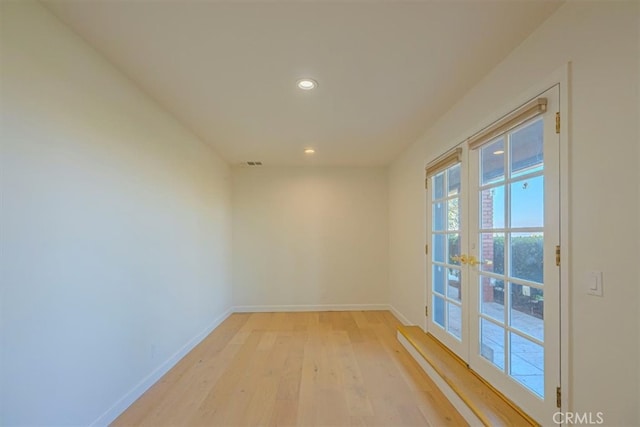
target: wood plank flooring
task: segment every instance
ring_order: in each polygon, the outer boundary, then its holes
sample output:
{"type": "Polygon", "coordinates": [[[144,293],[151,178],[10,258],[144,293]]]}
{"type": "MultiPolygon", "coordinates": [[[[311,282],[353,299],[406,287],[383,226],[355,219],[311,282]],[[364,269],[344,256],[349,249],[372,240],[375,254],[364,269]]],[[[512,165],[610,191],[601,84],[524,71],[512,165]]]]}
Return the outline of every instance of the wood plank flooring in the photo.
{"type": "Polygon", "coordinates": [[[466,422],[396,339],[397,319],[388,311],[355,311],[349,312],[247,313],[234,313],[111,424],[117,426],[402,426],[465,426],[466,422]]]}

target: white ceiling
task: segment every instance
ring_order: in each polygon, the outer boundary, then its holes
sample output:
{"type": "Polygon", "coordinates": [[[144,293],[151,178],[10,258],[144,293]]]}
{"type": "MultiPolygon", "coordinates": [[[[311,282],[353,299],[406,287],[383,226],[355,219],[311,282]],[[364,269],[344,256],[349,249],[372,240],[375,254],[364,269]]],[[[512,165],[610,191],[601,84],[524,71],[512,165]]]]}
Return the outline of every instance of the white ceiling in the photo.
{"type": "Polygon", "coordinates": [[[172,114],[232,164],[255,160],[271,165],[382,165],[390,162],[539,25],[561,5],[558,1],[450,1],[402,2],[342,1],[322,2],[244,2],[182,1],[46,0],[47,7],[96,48],[172,114]],[[294,86],[299,77],[312,77],[320,83],[316,91],[304,92],[294,86]],[[315,147],[316,155],[304,155],[303,147],[315,147]]]}

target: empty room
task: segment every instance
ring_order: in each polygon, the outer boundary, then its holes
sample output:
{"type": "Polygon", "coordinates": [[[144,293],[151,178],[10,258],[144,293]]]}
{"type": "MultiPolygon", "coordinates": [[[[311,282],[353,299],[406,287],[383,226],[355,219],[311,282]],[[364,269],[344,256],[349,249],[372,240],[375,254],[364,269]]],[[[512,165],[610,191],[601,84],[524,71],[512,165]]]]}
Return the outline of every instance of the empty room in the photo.
{"type": "Polygon", "coordinates": [[[482,0],[426,1],[0,0],[0,426],[461,426],[640,425],[640,4],[636,1],[482,0]]]}

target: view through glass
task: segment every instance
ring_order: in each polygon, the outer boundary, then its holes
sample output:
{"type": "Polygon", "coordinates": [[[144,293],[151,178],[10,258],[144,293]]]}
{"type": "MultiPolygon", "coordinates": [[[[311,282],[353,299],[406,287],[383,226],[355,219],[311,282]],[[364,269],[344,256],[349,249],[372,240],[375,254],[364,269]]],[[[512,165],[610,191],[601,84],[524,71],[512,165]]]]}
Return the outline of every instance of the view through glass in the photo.
{"type": "Polygon", "coordinates": [[[479,223],[478,248],[480,261],[479,268],[479,323],[480,355],[539,397],[544,399],[544,285],[543,281],[544,215],[544,189],[543,118],[539,117],[526,123],[485,145],[480,151],[479,223]]]}
{"type": "Polygon", "coordinates": [[[462,290],[460,260],[460,199],[461,169],[460,164],[456,164],[432,177],[431,181],[433,190],[431,203],[432,215],[432,272],[432,293],[433,321],[458,340],[462,340],[462,290]]]}

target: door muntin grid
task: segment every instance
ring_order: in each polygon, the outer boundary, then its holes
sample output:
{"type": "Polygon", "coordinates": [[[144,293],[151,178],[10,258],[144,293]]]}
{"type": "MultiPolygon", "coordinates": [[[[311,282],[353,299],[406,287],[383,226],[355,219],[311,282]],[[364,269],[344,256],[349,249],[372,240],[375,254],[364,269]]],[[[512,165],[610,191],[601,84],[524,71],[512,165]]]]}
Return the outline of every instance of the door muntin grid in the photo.
{"type": "Polygon", "coordinates": [[[512,130],[492,140],[480,149],[479,158],[480,162],[478,196],[479,222],[477,243],[480,261],[478,291],[480,305],[478,309],[479,355],[540,398],[544,400],[544,284],[543,280],[544,262],[544,182],[543,117],[538,117],[524,123],[512,130]]]}

